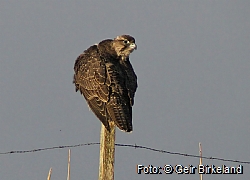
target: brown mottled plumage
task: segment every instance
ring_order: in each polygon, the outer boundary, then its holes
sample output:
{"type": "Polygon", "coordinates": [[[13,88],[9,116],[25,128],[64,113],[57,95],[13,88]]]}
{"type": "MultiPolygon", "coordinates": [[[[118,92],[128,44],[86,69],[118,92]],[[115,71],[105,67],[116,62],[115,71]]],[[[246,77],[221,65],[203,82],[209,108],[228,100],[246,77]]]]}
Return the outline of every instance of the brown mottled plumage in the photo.
{"type": "Polygon", "coordinates": [[[135,73],[129,60],[129,55],[137,48],[134,38],[128,35],[122,35],[115,38],[114,40],[110,39],[103,40],[97,45],[93,45],[86,50],[76,59],[74,69],[75,73],[73,83],[75,84],[76,90],[80,92],[85,98],[90,108],[108,130],[110,130],[109,121],[114,121],[117,127],[123,131],[128,132],[132,132],[132,107],[134,103],[134,97],[137,86],[137,78],[135,73]]]}

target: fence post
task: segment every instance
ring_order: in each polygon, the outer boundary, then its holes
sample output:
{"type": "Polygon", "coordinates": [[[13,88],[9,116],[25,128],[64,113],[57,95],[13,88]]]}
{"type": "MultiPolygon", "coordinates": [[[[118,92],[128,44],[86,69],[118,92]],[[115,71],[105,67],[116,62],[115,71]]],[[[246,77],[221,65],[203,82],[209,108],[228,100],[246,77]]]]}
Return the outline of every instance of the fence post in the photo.
{"type": "Polygon", "coordinates": [[[111,121],[109,122],[110,128],[110,132],[106,129],[104,125],[102,124],[100,136],[100,153],[99,172],[99,180],[114,180],[114,170],[115,152],[115,125],[113,121],[111,121]]]}
{"type": "MultiPolygon", "coordinates": [[[[200,141],[199,144],[199,149],[200,161],[200,165],[202,165],[202,147],[200,141]]],[[[203,177],[201,173],[200,176],[200,180],[203,180],[203,177]]]]}
{"type": "Polygon", "coordinates": [[[70,180],[70,160],[71,150],[69,148],[68,153],[68,167],[67,176],[67,180],[70,180]]]}

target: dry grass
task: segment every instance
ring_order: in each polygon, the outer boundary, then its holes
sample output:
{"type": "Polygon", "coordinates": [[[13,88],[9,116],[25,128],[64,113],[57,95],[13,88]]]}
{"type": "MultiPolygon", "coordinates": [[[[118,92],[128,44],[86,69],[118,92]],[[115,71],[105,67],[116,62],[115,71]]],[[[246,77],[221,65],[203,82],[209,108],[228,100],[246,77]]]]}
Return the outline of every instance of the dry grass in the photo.
{"type": "MultiPolygon", "coordinates": [[[[68,167],[67,176],[67,180],[70,180],[70,154],[71,152],[69,148],[68,155],[68,167]]],[[[51,180],[52,168],[50,168],[48,175],[47,180],[51,180]]]]}

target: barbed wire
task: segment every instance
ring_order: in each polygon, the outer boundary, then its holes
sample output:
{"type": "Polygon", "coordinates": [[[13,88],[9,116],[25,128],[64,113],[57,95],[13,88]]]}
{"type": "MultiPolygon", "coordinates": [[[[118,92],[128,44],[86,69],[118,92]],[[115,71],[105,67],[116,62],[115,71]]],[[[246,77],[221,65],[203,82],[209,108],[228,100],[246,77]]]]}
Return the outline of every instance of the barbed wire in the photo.
{"type": "MultiPolygon", "coordinates": [[[[0,152],[0,155],[13,154],[29,153],[42,151],[49,150],[59,149],[70,148],[74,148],[84,146],[97,145],[101,144],[98,142],[94,142],[92,143],[88,143],[72,145],[57,146],[51,147],[43,148],[28,150],[20,150],[4,152],[0,152]]],[[[174,152],[163,150],[158,149],[145,146],[128,144],[123,144],[115,143],[115,146],[122,147],[129,147],[137,149],[144,149],[152,151],[157,152],[174,155],[184,156],[188,157],[199,158],[201,157],[199,155],[185,154],[187,153],[174,152]]],[[[222,161],[227,162],[239,163],[246,164],[250,164],[250,161],[244,161],[229,159],[220,158],[216,157],[212,157],[202,156],[203,159],[214,160],[222,161]]]]}

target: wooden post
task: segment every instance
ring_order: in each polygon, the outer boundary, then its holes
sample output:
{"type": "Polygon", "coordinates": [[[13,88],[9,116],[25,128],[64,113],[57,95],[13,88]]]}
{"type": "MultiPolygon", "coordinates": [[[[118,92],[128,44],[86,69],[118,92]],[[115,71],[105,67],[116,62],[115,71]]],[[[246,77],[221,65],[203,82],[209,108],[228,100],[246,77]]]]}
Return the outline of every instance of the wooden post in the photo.
{"type": "Polygon", "coordinates": [[[110,132],[106,129],[104,125],[102,123],[100,138],[100,153],[99,172],[99,180],[114,180],[114,171],[115,145],[115,125],[113,121],[112,121],[109,123],[110,127],[110,132]]]}
{"type": "MultiPolygon", "coordinates": [[[[199,144],[199,149],[200,161],[200,165],[202,165],[202,147],[200,141],[199,144]]],[[[201,173],[200,176],[200,180],[203,180],[203,177],[201,173]]]]}
{"type": "Polygon", "coordinates": [[[71,152],[69,148],[68,153],[68,167],[67,176],[67,180],[70,180],[70,158],[71,152]]]}

